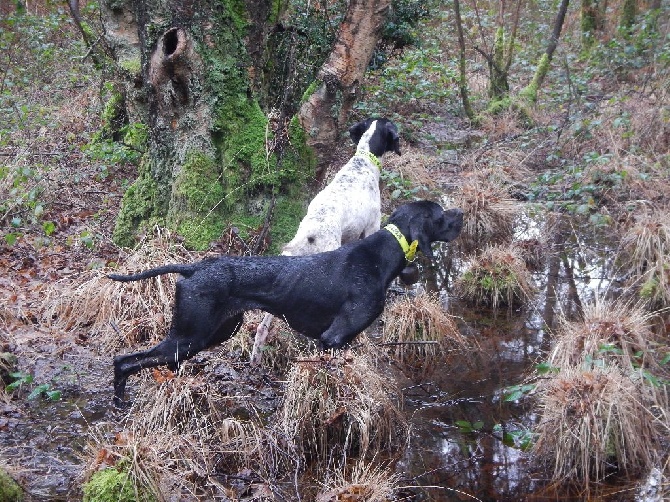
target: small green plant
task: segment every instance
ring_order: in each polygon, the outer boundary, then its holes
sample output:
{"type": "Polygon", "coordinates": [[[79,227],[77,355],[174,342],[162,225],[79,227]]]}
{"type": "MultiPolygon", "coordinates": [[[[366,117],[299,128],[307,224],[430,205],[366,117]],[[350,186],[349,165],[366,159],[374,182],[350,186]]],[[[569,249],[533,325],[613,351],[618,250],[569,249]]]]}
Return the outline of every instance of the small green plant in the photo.
{"type": "MultiPolygon", "coordinates": [[[[41,396],[45,397],[52,401],[58,401],[61,397],[61,391],[54,389],[52,389],[50,384],[45,383],[36,386],[27,396],[27,400],[33,400],[41,396]]],[[[7,392],[13,392],[19,389],[23,386],[28,386],[35,382],[32,374],[20,372],[12,372],[8,375],[14,381],[9,384],[5,388],[7,392]]]]}
{"type": "Polygon", "coordinates": [[[415,200],[420,192],[425,191],[426,187],[414,186],[411,181],[403,177],[402,174],[392,171],[381,170],[381,178],[391,193],[391,199],[398,199],[415,200]]]}
{"type": "Polygon", "coordinates": [[[116,468],[108,468],[95,472],[89,481],[83,485],[83,502],[134,502],[137,500],[133,484],[127,471],[119,470],[116,468]]]}
{"type": "Polygon", "coordinates": [[[520,384],[505,388],[503,391],[504,399],[502,399],[506,402],[516,402],[530,394],[537,387],[533,384],[520,384]]]}
{"type": "Polygon", "coordinates": [[[20,372],[9,372],[9,377],[13,379],[13,382],[7,385],[5,389],[9,392],[12,392],[18,389],[23,385],[30,385],[33,381],[33,375],[20,372]]]}
{"type": "Polygon", "coordinates": [[[10,502],[19,502],[23,500],[23,494],[19,485],[0,467],[0,500],[10,502]]]}
{"type": "Polygon", "coordinates": [[[494,435],[499,435],[502,441],[506,446],[526,451],[532,447],[535,436],[533,432],[527,429],[522,429],[508,430],[501,424],[496,424],[493,428],[494,435]]]}
{"type": "Polygon", "coordinates": [[[473,423],[469,421],[465,420],[457,420],[453,423],[459,428],[459,430],[464,433],[473,433],[482,430],[484,423],[483,421],[477,421],[473,423]]]}

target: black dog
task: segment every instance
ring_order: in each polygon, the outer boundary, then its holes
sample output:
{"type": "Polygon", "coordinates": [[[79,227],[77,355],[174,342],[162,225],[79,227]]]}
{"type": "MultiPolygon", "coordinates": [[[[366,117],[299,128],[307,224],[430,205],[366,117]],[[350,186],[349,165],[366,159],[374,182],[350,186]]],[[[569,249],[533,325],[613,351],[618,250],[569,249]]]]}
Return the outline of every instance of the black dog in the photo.
{"type": "Polygon", "coordinates": [[[306,256],[246,257],[225,256],[185,265],[176,264],[163,266],[133,275],[109,274],[109,278],[124,282],[145,279],[168,273],[179,273],[185,277],[176,283],[176,295],[172,322],[168,337],[150,350],[114,357],[114,380],[115,402],[120,405],[124,397],[127,378],[144,368],[167,365],[175,369],[179,362],[232,337],[242,324],[244,310],[258,309],[283,317],[293,329],[309,337],[320,340],[324,348],[341,348],[372,323],[383,311],[386,289],[405,267],[412,243],[428,257],[432,257],[431,243],[437,241],[451,241],[460,234],[464,216],[460,209],[443,210],[438,204],[426,200],[402,205],[391,216],[387,226],[364,239],[353,242],[333,251],[306,256]],[[393,224],[400,233],[392,234],[393,224]]]}

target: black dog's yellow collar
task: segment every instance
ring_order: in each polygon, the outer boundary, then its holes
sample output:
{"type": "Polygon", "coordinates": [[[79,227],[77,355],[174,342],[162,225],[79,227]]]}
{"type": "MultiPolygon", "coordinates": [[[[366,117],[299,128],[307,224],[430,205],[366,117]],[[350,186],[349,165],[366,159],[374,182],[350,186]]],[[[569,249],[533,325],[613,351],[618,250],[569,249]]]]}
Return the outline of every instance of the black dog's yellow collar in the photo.
{"type": "Polygon", "coordinates": [[[360,156],[369,159],[380,171],[382,168],[381,160],[375,155],[372,152],[368,151],[357,151],[355,156],[360,156]]]}
{"type": "Polygon", "coordinates": [[[383,227],[388,231],[396,238],[402,249],[408,262],[413,262],[416,257],[416,250],[418,245],[418,241],[414,240],[410,245],[406,238],[394,224],[390,224],[383,227]]]}

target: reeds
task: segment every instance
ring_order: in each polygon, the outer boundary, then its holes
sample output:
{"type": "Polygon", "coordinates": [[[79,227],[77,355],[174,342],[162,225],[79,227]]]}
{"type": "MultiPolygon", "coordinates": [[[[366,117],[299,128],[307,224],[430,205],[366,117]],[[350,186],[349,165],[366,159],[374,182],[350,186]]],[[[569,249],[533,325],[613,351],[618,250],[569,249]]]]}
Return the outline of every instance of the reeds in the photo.
{"type": "Polygon", "coordinates": [[[664,376],[658,361],[657,347],[651,327],[652,316],[639,305],[610,300],[598,296],[593,303],[585,306],[582,319],[573,322],[563,318],[559,322],[554,345],[549,358],[550,376],[539,381],[536,390],[541,416],[533,451],[536,459],[552,467],[555,481],[576,484],[588,493],[592,483],[601,481],[615,470],[631,475],[645,474],[658,460],[658,443],[663,442],[669,431],[667,391],[662,383],[664,376]]]}
{"type": "Polygon", "coordinates": [[[653,411],[654,402],[647,386],[637,384],[616,365],[585,370],[580,367],[562,368],[558,375],[543,381],[538,388],[542,417],[536,431],[539,437],[533,448],[534,455],[553,466],[554,480],[580,484],[587,489],[590,483],[603,480],[607,474],[617,469],[628,474],[639,474],[651,467],[656,459],[657,443],[661,438],[653,411]]]}
{"type": "Polygon", "coordinates": [[[290,370],[283,400],[278,416],[280,434],[296,446],[296,450],[319,471],[329,465],[344,465],[347,458],[355,457],[361,459],[392,456],[402,449],[407,440],[407,425],[395,398],[400,395],[393,381],[377,372],[363,356],[353,353],[351,358],[334,357],[323,360],[299,362],[290,370]]]}
{"type": "Polygon", "coordinates": [[[511,198],[506,184],[495,180],[491,175],[483,172],[478,176],[468,179],[454,195],[453,206],[461,208],[464,212],[464,219],[462,231],[457,242],[460,247],[467,252],[478,250],[485,244],[506,243],[512,240],[515,221],[521,210],[521,206],[519,202],[511,198]]]}
{"type": "Polygon", "coordinates": [[[634,281],[639,287],[640,296],[645,299],[652,308],[661,308],[670,306],[670,211],[641,211],[634,218],[634,223],[627,228],[621,240],[621,253],[620,260],[625,262],[634,274],[634,281]]]}

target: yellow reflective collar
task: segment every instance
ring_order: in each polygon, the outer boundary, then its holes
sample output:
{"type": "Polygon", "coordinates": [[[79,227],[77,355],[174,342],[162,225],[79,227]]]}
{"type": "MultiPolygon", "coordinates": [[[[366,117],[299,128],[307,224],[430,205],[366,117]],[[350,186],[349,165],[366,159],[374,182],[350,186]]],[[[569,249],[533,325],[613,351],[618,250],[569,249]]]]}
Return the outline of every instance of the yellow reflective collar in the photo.
{"type": "Polygon", "coordinates": [[[414,240],[410,245],[406,238],[394,224],[389,224],[384,227],[384,229],[389,231],[397,240],[405,254],[406,260],[409,262],[413,262],[416,256],[416,250],[418,245],[418,241],[414,240]]]}
{"type": "Polygon", "coordinates": [[[362,151],[360,150],[356,152],[356,156],[364,157],[368,159],[381,171],[382,167],[381,160],[371,152],[369,151],[362,151]]]}

